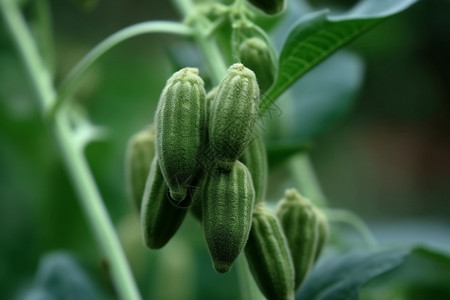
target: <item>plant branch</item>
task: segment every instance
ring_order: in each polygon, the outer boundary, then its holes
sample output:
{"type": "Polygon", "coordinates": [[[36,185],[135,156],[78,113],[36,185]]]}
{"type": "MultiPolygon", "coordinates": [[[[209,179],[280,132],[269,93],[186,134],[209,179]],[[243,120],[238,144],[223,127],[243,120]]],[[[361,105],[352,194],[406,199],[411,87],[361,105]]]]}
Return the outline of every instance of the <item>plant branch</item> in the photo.
{"type": "MultiPolygon", "coordinates": [[[[81,204],[97,240],[111,265],[112,278],[120,298],[126,300],[139,300],[140,296],[124,254],[113,226],[110,220],[92,175],[80,147],[75,143],[74,134],[68,123],[67,115],[62,112],[56,116],[55,121],[52,125],[55,136],[60,145],[61,151],[67,170],[78,193],[81,204]]],[[[45,67],[25,21],[20,13],[15,1],[5,0],[0,0],[0,8],[11,35],[24,62],[25,67],[30,77],[44,112],[54,101],[56,93],[49,72],[45,67]]]]}
{"type": "Polygon", "coordinates": [[[307,197],[316,205],[323,208],[326,204],[326,199],[322,191],[309,157],[307,154],[300,154],[293,157],[289,163],[289,166],[291,173],[295,179],[299,189],[303,194],[307,197]]]}
{"type": "Polygon", "coordinates": [[[139,35],[150,33],[169,33],[187,36],[192,36],[192,30],[184,24],[168,21],[150,21],[133,25],[125,28],[113,34],[101,42],[82,58],[62,82],[58,90],[58,100],[49,112],[50,117],[54,116],[54,114],[59,108],[69,97],[74,90],[77,84],[89,68],[106,52],[118,44],[126,40],[139,35]]]}
{"type": "Polygon", "coordinates": [[[325,212],[330,222],[336,222],[343,223],[347,224],[352,227],[358,232],[369,248],[374,248],[377,246],[377,242],[370,230],[367,226],[364,221],[355,214],[349,211],[342,209],[325,209],[325,212]]]}

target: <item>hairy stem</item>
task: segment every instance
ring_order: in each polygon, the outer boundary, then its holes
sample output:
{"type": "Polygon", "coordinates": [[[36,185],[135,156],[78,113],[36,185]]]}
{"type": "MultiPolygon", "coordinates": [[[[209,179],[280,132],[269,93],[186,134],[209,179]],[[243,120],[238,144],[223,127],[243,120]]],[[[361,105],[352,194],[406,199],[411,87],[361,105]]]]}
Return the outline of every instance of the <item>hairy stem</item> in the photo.
{"type": "MultiPolygon", "coordinates": [[[[80,146],[76,144],[73,131],[70,127],[65,112],[60,112],[52,124],[54,133],[59,144],[66,167],[74,185],[79,195],[80,203],[88,219],[97,240],[106,256],[111,267],[112,278],[120,298],[125,300],[139,300],[140,296],[117,236],[108,215],[80,146]]],[[[54,103],[56,94],[49,71],[45,67],[25,21],[20,13],[15,1],[7,0],[0,0],[0,8],[12,37],[22,58],[44,112],[54,103]]]]}

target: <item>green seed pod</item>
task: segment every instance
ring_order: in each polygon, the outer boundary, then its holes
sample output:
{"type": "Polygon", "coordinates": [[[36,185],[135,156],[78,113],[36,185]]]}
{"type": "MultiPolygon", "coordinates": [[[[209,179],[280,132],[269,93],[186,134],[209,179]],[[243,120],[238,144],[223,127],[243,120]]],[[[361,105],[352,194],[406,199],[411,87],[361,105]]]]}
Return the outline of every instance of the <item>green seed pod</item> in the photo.
{"type": "Polygon", "coordinates": [[[178,204],[171,199],[168,193],[168,188],[161,171],[157,158],[155,157],[151,165],[144,193],[141,211],[141,222],[144,244],[151,249],[158,249],[164,246],[171,238],[180,226],[186,214],[187,210],[185,207],[189,206],[189,198],[178,204]]]}
{"type": "Polygon", "coordinates": [[[231,171],[227,172],[216,171],[214,174],[209,174],[204,191],[202,202],[202,217],[205,237],[213,263],[215,269],[220,273],[224,273],[229,271],[233,263],[244,247],[247,241],[251,226],[252,212],[255,195],[251,175],[246,167],[241,162],[236,161],[231,171]]]}
{"type": "Polygon", "coordinates": [[[265,207],[264,202],[256,204],[253,214],[252,226],[247,244],[245,248],[246,257],[252,274],[262,293],[270,300],[289,300],[294,299],[294,272],[292,259],[286,239],[283,233],[279,221],[265,207]]]}
{"type": "Polygon", "coordinates": [[[254,185],[255,191],[255,204],[264,201],[266,192],[267,181],[268,173],[268,166],[267,155],[263,139],[259,134],[251,143],[247,149],[239,159],[249,170],[252,176],[252,180],[254,185]]]}
{"type": "Polygon", "coordinates": [[[260,38],[255,37],[249,38],[242,42],[239,48],[239,54],[240,62],[250,69],[253,70],[257,78],[261,94],[262,94],[270,88],[274,82],[277,70],[277,65],[275,59],[273,59],[269,47],[265,41],[260,38]]]}
{"type": "Polygon", "coordinates": [[[150,125],[132,136],[129,141],[127,146],[125,164],[127,191],[131,200],[133,201],[137,209],[140,209],[145,186],[149,172],[150,166],[155,154],[155,129],[153,125],[150,125]]]}
{"type": "Polygon", "coordinates": [[[303,197],[294,189],[290,189],[285,192],[285,197],[278,203],[276,214],[280,221],[287,239],[293,260],[295,272],[295,289],[299,288],[301,284],[313,267],[317,254],[318,246],[320,238],[319,225],[319,218],[316,210],[308,198],[303,197]]]}
{"type": "Polygon", "coordinates": [[[214,150],[217,164],[219,168],[226,170],[231,170],[235,162],[241,155],[251,141],[255,132],[255,124],[258,112],[259,98],[259,89],[255,75],[252,71],[241,64],[234,64],[228,70],[226,75],[220,84],[215,98],[212,104],[209,131],[209,142],[214,150]]]}
{"type": "Polygon", "coordinates": [[[285,8],[286,4],[286,0],[248,0],[249,2],[257,8],[261,10],[265,13],[270,15],[274,15],[282,12],[285,8]]]}
{"type": "Polygon", "coordinates": [[[155,118],[156,122],[156,137],[157,143],[156,151],[159,161],[162,173],[169,187],[171,196],[174,200],[179,201],[183,200],[186,196],[189,185],[194,178],[198,168],[198,160],[199,152],[204,141],[206,127],[206,104],[205,99],[206,95],[203,81],[197,74],[199,70],[192,68],[184,68],[174,74],[169,78],[160,98],[155,118]]]}
{"type": "Polygon", "coordinates": [[[329,234],[329,227],[328,220],[325,214],[320,210],[316,208],[316,213],[318,220],[318,234],[319,234],[316,252],[314,261],[316,262],[320,256],[325,245],[329,234]]]}

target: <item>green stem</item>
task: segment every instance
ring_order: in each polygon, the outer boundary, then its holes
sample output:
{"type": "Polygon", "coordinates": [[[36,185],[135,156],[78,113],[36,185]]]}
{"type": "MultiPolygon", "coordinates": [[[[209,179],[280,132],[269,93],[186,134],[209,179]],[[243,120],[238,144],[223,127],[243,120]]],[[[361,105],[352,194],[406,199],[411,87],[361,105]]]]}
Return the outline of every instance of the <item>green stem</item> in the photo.
{"type": "Polygon", "coordinates": [[[322,191],[316,175],[310,160],[309,156],[305,154],[300,154],[293,157],[289,163],[289,166],[291,173],[296,181],[297,184],[300,191],[307,197],[316,205],[323,208],[326,204],[326,199],[322,191]]]}
{"type": "MultiPolygon", "coordinates": [[[[53,126],[54,135],[59,143],[66,167],[72,179],[74,185],[80,197],[81,204],[93,230],[96,238],[107,258],[111,266],[112,278],[121,299],[132,300],[141,299],[118,238],[115,232],[86,161],[80,147],[75,143],[74,134],[68,123],[66,115],[62,112],[56,116],[53,126]]],[[[42,105],[43,111],[55,101],[55,90],[52,84],[51,76],[45,67],[30,33],[15,1],[5,0],[0,0],[1,11],[31,79],[33,86],[42,105]]]]}
{"type": "MultiPolygon", "coordinates": [[[[193,18],[193,22],[192,26],[195,33],[194,35],[197,43],[204,56],[207,63],[211,70],[212,74],[212,80],[214,85],[218,85],[226,72],[227,68],[225,64],[222,56],[217,45],[211,38],[209,35],[210,30],[209,26],[205,26],[205,23],[201,21],[203,17],[199,17],[197,18],[193,18]]],[[[195,8],[194,4],[189,0],[173,0],[174,4],[175,4],[182,15],[186,18],[194,12],[195,8]]]]}
{"type": "Polygon", "coordinates": [[[34,2],[36,13],[37,31],[37,35],[38,39],[37,42],[41,51],[41,55],[44,63],[50,75],[53,75],[54,69],[54,46],[52,30],[52,18],[51,18],[48,0],[38,0],[34,2]]]}
{"type": "Polygon", "coordinates": [[[113,34],[101,42],[82,58],[62,82],[58,90],[58,99],[55,105],[48,114],[52,117],[57,110],[69,97],[73,92],[77,84],[89,68],[106,52],[118,44],[126,40],[139,35],[158,32],[159,33],[168,33],[177,34],[185,36],[192,36],[192,30],[185,25],[177,22],[165,21],[150,21],[133,25],[125,28],[113,34]]]}
{"type": "Polygon", "coordinates": [[[341,209],[324,209],[325,212],[330,222],[336,222],[343,223],[347,224],[355,229],[361,236],[363,240],[364,240],[368,247],[373,248],[377,247],[377,242],[375,238],[367,226],[362,219],[355,214],[349,211],[341,209]]]}

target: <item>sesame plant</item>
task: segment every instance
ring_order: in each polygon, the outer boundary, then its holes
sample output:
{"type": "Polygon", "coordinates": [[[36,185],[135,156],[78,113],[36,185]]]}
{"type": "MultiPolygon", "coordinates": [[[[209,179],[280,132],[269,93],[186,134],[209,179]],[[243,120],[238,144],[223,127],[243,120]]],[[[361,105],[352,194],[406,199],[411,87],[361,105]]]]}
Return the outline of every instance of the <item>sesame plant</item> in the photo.
{"type": "Polygon", "coordinates": [[[104,128],[93,124],[73,97],[82,79],[94,63],[115,46],[139,35],[160,33],[187,38],[201,55],[202,65],[187,65],[182,54],[178,55],[178,70],[166,78],[153,119],[142,125],[142,129],[131,136],[126,147],[125,167],[127,192],[141,225],[135,229],[142,237],[142,246],[149,251],[165,251],[165,246],[177,232],[187,215],[192,214],[205,240],[213,269],[221,274],[238,270],[242,299],[358,299],[360,288],[368,282],[400,266],[409,256],[419,253],[430,255],[430,250],[420,248],[380,249],[362,219],[347,210],[330,208],[321,190],[308,156],[311,146],[306,143],[288,143],[269,149],[264,138],[271,134],[269,129],[289,117],[281,101],[300,102],[309,100],[298,97],[291,87],[307,73],[350,42],[383,21],[396,15],[414,4],[415,0],[380,1],[362,0],[347,12],[333,13],[328,10],[313,11],[303,3],[302,10],[296,1],[272,0],[197,1],[191,0],[172,0],[173,4],[180,13],[180,21],[149,21],[126,27],[106,38],[86,54],[59,83],[55,85],[51,29],[46,20],[51,14],[47,0],[36,0],[36,17],[41,23],[41,35],[35,35],[23,15],[23,2],[16,0],[0,0],[3,22],[22,60],[40,105],[42,116],[57,141],[69,177],[78,194],[79,203],[109,266],[109,272],[117,298],[130,300],[142,299],[121,245],[85,156],[85,147],[92,142],[106,137],[104,128]],[[368,246],[366,252],[336,257],[325,255],[332,252],[331,238],[339,240],[339,235],[333,235],[333,225],[340,222],[350,225],[368,246]],[[297,184],[279,195],[276,204],[268,199],[270,166],[279,162],[280,158],[290,163],[291,176],[297,184]]]}

